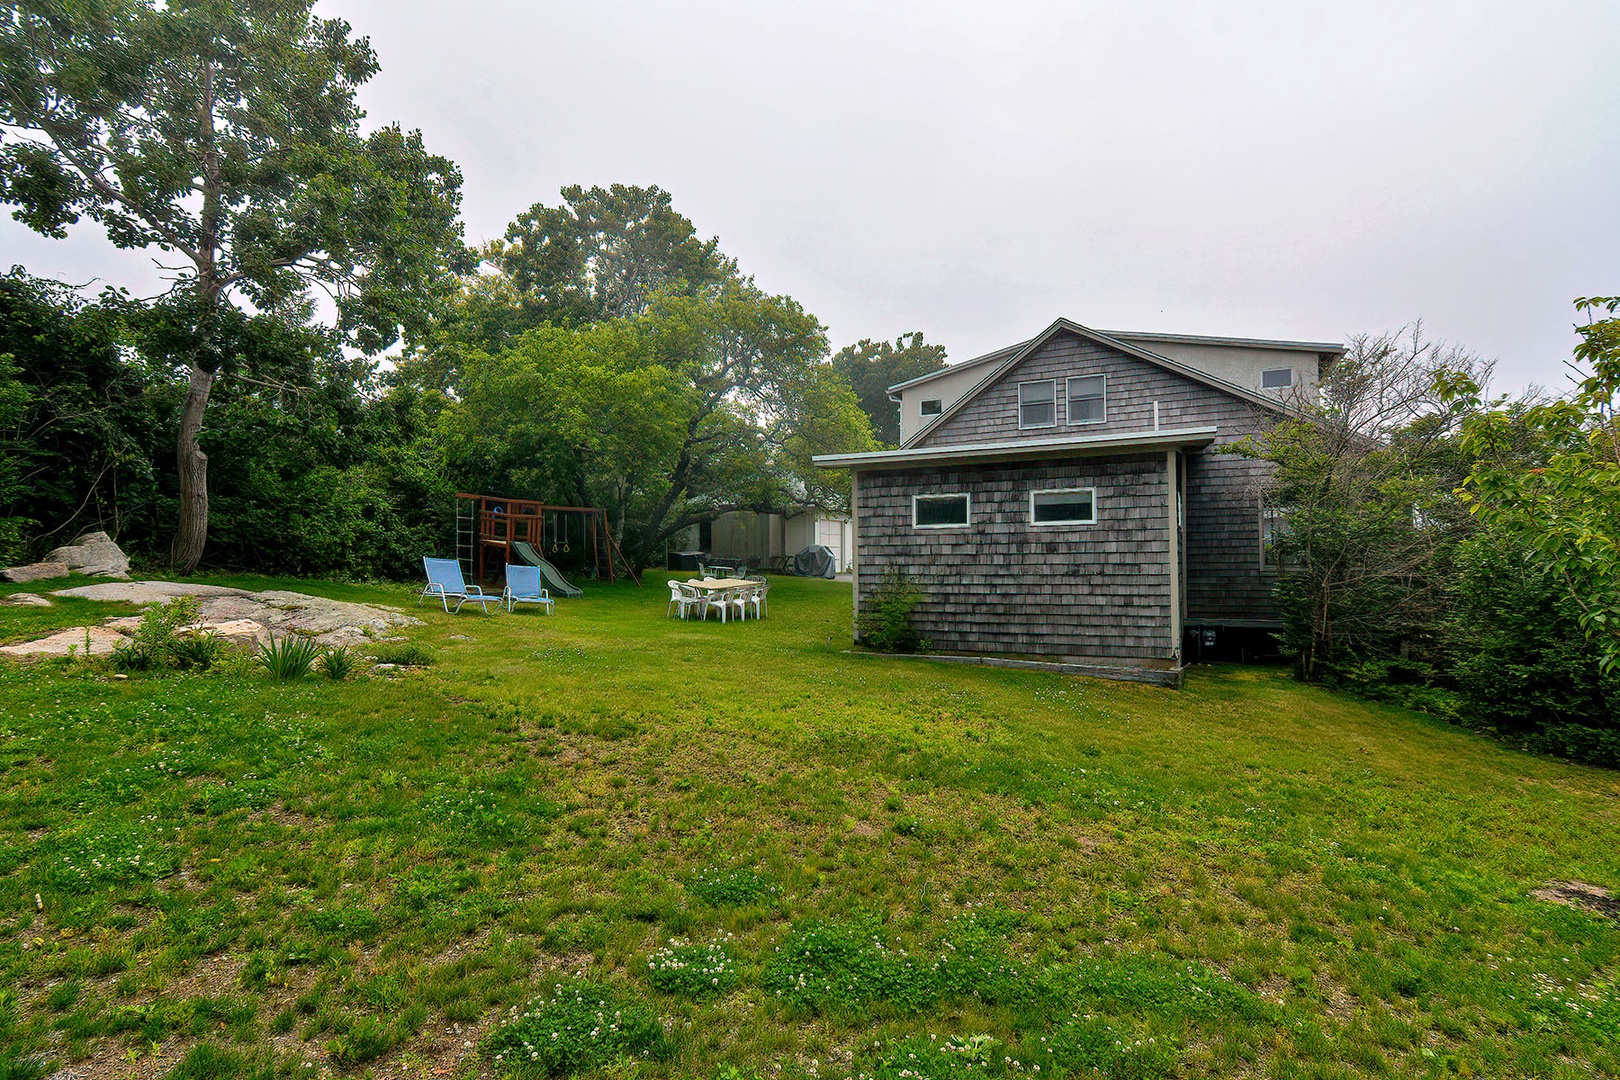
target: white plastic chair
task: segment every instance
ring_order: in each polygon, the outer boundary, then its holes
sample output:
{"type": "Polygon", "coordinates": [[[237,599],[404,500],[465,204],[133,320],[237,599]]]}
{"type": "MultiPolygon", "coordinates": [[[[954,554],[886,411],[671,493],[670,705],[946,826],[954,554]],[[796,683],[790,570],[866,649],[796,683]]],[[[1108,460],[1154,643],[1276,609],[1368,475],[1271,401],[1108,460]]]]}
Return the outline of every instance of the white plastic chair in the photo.
{"type": "Polygon", "coordinates": [[[730,592],[726,600],[726,606],[734,610],[739,620],[742,620],[745,616],[749,601],[747,590],[735,589],[730,592]]]}
{"type": "Polygon", "coordinates": [[[675,581],[669,581],[670,595],[669,604],[666,610],[666,619],[673,613],[677,613],[683,621],[687,619],[690,608],[700,605],[700,600],[696,595],[695,591],[675,581]]]}
{"type": "Polygon", "coordinates": [[[754,616],[756,620],[763,618],[766,608],[766,599],[769,587],[767,583],[761,583],[750,592],[747,598],[754,610],[754,616]]]}

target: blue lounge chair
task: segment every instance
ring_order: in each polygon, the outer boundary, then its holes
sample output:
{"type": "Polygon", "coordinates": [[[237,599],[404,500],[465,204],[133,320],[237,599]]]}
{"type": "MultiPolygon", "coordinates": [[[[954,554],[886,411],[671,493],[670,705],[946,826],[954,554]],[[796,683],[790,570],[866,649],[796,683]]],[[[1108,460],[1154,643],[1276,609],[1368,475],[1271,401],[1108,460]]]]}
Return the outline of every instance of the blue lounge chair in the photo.
{"type": "Polygon", "coordinates": [[[541,586],[540,567],[506,564],[506,583],[502,596],[508,611],[512,611],[515,604],[521,602],[531,602],[541,604],[547,614],[554,614],[554,603],[546,589],[541,586]]]}
{"type": "Polygon", "coordinates": [[[423,563],[428,582],[419,597],[419,605],[425,597],[436,596],[440,598],[447,613],[452,613],[447,601],[452,598],[458,599],[456,613],[465,602],[476,602],[487,615],[487,603],[500,603],[497,597],[485,594],[479,586],[468,586],[464,582],[458,560],[424,557],[423,563]]]}

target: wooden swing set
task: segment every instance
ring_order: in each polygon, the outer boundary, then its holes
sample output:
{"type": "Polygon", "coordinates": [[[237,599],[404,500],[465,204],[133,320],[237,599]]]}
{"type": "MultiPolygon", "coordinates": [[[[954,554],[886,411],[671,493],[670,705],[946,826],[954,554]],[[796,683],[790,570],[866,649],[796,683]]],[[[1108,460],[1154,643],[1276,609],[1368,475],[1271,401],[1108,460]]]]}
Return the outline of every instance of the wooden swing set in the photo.
{"type": "Polygon", "coordinates": [[[605,509],[550,505],[535,501],[467,493],[456,493],[457,556],[466,574],[483,586],[503,577],[505,565],[529,561],[515,556],[514,546],[524,543],[547,560],[568,555],[566,561],[588,566],[592,577],[612,583],[622,575],[640,585],[639,575],[616,544],[608,527],[605,509]],[[578,533],[571,527],[569,515],[579,515],[581,523],[578,533]],[[575,538],[581,540],[581,558],[573,559],[575,538]]]}

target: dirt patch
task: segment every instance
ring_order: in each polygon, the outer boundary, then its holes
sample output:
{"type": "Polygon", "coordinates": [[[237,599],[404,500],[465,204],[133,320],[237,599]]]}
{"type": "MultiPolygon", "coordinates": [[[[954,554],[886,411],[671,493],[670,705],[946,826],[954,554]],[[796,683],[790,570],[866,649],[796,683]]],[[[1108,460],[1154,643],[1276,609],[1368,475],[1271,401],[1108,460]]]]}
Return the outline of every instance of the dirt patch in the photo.
{"type": "Polygon", "coordinates": [[[1578,881],[1550,881],[1531,892],[1532,898],[1546,902],[1561,904],[1589,911],[1612,918],[1620,919],[1620,898],[1607,888],[1578,881]]]}

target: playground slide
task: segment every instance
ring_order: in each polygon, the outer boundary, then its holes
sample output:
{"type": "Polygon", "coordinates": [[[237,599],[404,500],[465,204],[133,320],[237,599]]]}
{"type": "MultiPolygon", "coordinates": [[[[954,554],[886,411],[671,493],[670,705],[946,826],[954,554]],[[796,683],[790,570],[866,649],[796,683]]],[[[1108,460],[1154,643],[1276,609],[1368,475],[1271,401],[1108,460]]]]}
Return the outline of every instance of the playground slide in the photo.
{"type": "Polygon", "coordinates": [[[553,565],[537,552],[527,541],[516,541],[511,545],[514,554],[528,564],[539,568],[548,587],[566,597],[577,598],[583,595],[582,590],[569,583],[553,565]]]}

